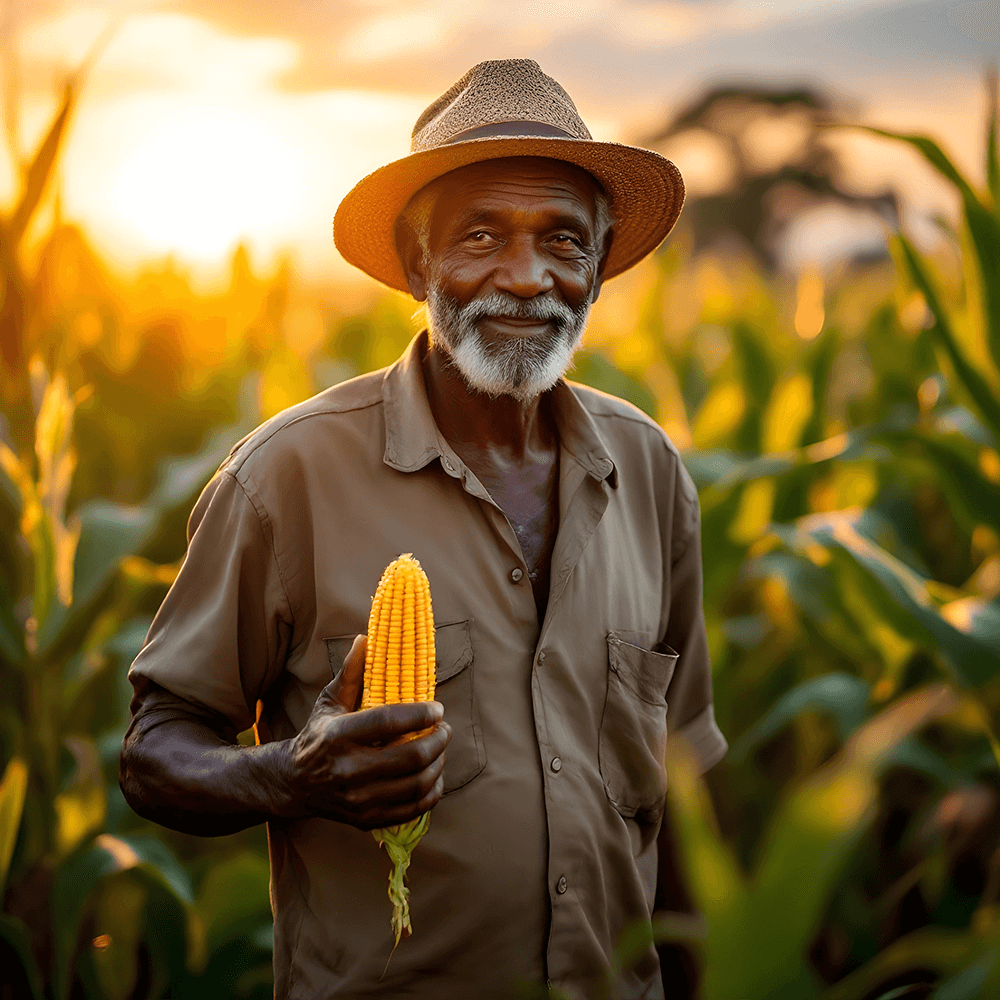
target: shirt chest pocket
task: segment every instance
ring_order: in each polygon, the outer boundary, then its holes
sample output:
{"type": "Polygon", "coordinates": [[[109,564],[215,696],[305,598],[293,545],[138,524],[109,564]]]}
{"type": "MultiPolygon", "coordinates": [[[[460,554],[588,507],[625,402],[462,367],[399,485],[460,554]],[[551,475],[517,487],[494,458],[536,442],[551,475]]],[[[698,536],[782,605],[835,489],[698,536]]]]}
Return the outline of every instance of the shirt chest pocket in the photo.
{"type": "MultiPolygon", "coordinates": [[[[475,778],[486,766],[486,758],[479,709],[474,690],[474,659],[469,620],[435,625],[436,680],[435,699],[444,705],[446,719],[452,730],[452,737],[445,752],[444,794],[456,790],[475,778]]],[[[353,635],[325,639],[332,676],[337,677],[353,641],[353,635]]]]}
{"type": "Polygon", "coordinates": [[[667,733],[667,708],[666,693],[678,659],[675,652],[655,652],[630,643],[613,631],[607,635],[608,657],[608,687],[599,735],[599,761],[601,774],[609,800],[624,817],[651,820],[658,818],[665,802],[667,787],[665,760],[667,733]]]}

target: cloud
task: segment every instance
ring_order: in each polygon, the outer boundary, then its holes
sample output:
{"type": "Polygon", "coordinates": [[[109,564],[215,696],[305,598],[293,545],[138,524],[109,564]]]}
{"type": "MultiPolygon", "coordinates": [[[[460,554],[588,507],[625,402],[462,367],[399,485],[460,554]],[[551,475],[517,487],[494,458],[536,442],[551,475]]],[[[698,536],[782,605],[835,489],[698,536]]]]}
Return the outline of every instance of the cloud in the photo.
{"type": "MultiPolygon", "coordinates": [[[[112,80],[115,90],[139,90],[154,87],[178,87],[209,92],[265,88],[297,64],[299,56],[298,46],[291,39],[270,37],[240,38],[225,34],[215,26],[197,18],[173,13],[143,13],[123,19],[91,75],[106,92],[112,80]]],[[[20,49],[25,60],[48,66],[69,68],[78,66],[112,20],[106,12],[95,8],[78,8],[34,24],[22,35],[20,49]]]]}

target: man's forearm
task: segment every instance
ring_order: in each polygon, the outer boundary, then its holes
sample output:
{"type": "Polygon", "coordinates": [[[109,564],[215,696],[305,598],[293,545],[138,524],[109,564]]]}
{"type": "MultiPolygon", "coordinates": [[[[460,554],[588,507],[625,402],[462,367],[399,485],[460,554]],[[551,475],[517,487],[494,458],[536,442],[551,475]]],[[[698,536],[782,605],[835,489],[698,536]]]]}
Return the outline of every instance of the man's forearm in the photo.
{"type": "Polygon", "coordinates": [[[228,743],[205,725],[189,719],[170,719],[148,730],[134,729],[125,741],[120,761],[120,786],[128,804],[141,816],[178,831],[203,836],[218,836],[234,833],[284,814],[287,797],[282,767],[287,749],[283,742],[247,747],[228,743]]]}

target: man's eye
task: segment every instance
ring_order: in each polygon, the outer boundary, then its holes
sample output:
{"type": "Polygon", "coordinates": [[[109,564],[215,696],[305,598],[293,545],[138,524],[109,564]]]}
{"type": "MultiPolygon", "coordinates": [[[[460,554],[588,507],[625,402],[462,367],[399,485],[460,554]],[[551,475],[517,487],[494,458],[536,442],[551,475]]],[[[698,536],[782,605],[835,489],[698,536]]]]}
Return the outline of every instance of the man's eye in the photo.
{"type": "Polygon", "coordinates": [[[489,232],[480,230],[481,231],[475,231],[469,234],[468,239],[472,242],[482,243],[494,238],[492,236],[489,232]]]}
{"type": "Polygon", "coordinates": [[[567,234],[559,234],[553,238],[553,241],[563,247],[569,247],[582,249],[583,245],[582,241],[567,234]]]}

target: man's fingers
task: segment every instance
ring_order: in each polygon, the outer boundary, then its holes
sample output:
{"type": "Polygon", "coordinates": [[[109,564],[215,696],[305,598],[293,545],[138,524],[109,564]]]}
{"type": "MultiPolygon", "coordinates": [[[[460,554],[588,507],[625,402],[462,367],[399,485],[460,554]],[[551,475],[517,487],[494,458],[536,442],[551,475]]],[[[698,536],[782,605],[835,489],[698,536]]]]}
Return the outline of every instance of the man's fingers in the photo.
{"type": "Polygon", "coordinates": [[[355,764],[348,779],[349,784],[359,789],[371,784],[386,780],[403,779],[409,780],[433,764],[443,753],[451,736],[451,728],[443,721],[418,738],[388,746],[355,746],[353,753],[355,764]]]}
{"type": "Polygon", "coordinates": [[[339,693],[340,702],[347,711],[355,711],[360,705],[363,692],[365,663],[367,646],[367,635],[360,634],[355,637],[354,642],[344,661],[344,666],[340,676],[341,682],[339,693]]]}
{"type": "Polygon", "coordinates": [[[443,706],[437,702],[417,702],[411,703],[379,706],[354,713],[349,719],[343,719],[342,733],[357,743],[375,746],[390,744],[402,737],[435,726],[444,716],[443,706]]]}
{"type": "Polygon", "coordinates": [[[433,759],[429,765],[421,770],[402,777],[394,777],[370,781],[363,788],[363,797],[359,804],[362,813],[376,810],[382,812],[387,808],[417,803],[432,790],[443,772],[445,757],[442,753],[433,759]]]}
{"type": "Polygon", "coordinates": [[[363,824],[363,828],[371,829],[388,827],[411,821],[432,809],[442,797],[444,777],[440,773],[429,791],[418,800],[378,810],[378,819],[367,819],[363,824]]]}
{"type": "Polygon", "coordinates": [[[355,638],[350,650],[345,658],[341,671],[322,691],[320,697],[327,705],[346,713],[354,712],[360,705],[363,692],[367,636],[359,633],[355,638]]]}

